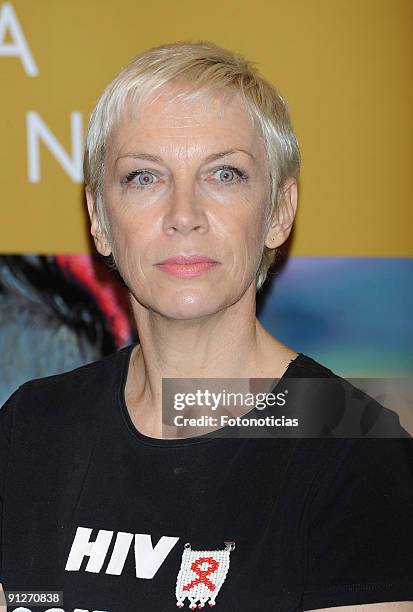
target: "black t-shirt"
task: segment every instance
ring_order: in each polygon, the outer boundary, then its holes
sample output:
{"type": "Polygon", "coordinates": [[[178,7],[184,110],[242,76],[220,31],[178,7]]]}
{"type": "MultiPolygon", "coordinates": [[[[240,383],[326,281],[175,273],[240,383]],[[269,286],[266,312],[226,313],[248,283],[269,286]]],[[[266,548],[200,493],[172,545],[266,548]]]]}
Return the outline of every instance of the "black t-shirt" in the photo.
{"type": "MultiPolygon", "coordinates": [[[[2,523],[0,580],[5,590],[63,591],[63,604],[56,609],[66,612],[173,611],[179,603],[188,610],[191,596],[195,602],[212,602],[220,612],[296,611],[353,604],[413,600],[413,452],[411,436],[396,438],[234,438],[202,436],[175,440],[149,438],[135,429],[125,405],[124,392],[132,344],[99,361],[62,374],[29,381],[15,391],[0,411],[0,507],[2,523]]],[[[301,353],[290,364],[284,377],[337,376],[313,359],[301,353]]],[[[386,422],[402,430],[396,413],[386,410],[386,422]]],[[[25,612],[34,608],[24,603],[25,612]]]]}

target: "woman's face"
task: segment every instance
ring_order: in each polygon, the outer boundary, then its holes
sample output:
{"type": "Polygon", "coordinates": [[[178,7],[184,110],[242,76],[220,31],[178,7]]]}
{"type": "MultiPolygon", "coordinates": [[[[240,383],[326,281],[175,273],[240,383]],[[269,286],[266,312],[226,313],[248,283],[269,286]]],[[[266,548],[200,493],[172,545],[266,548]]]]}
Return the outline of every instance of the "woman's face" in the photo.
{"type": "Polygon", "coordinates": [[[161,96],[151,95],[133,115],[127,108],[120,122],[109,136],[107,151],[104,187],[104,199],[110,231],[110,242],[118,269],[133,296],[141,305],[168,317],[178,319],[192,319],[212,314],[238,301],[248,289],[255,295],[255,278],[264,246],[265,216],[270,205],[270,185],[265,150],[258,125],[252,122],[239,97],[231,93],[221,93],[186,102],[173,98],[174,89],[163,88],[161,96]],[[209,258],[214,263],[183,265],[160,263],[171,257],[197,255],[209,258]]]}

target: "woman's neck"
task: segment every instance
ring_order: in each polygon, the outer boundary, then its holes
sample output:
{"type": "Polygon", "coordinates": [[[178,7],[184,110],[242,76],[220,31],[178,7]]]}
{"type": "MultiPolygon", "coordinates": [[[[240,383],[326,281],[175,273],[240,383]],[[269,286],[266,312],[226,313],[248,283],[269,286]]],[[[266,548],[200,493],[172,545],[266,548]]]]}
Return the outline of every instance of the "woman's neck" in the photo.
{"type": "Polygon", "coordinates": [[[165,434],[162,410],[162,378],[279,378],[283,375],[291,360],[298,356],[296,352],[274,338],[265,330],[255,316],[240,321],[233,312],[221,311],[208,318],[193,320],[166,320],[159,315],[137,312],[138,308],[134,309],[140,343],[133,349],[130,361],[125,391],[125,400],[132,420],[139,432],[154,438],[176,437],[171,430],[171,436],[165,434]]]}

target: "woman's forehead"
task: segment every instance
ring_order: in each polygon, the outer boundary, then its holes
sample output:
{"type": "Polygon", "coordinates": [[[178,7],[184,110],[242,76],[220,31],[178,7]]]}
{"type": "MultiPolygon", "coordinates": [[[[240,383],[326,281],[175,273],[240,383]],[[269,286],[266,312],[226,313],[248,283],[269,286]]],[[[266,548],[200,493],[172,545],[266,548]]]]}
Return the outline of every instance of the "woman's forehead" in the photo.
{"type": "Polygon", "coordinates": [[[130,100],[126,102],[119,122],[112,131],[112,144],[120,148],[135,140],[143,140],[153,139],[159,142],[163,140],[195,138],[218,140],[223,143],[228,137],[236,140],[227,144],[232,147],[241,146],[257,147],[261,145],[257,141],[260,131],[257,121],[252,119],[240,95],[231,91],[204,93],[193,98],[187,99],[179,95],[179,91],[168,89],[161,92],[152,93],[137,104],[130,100]]]}
{"type": "Polygon", "coordinates": [[[146,92],[137,103],[135,95],[129,95],[126,100],[124,108],[125,113],[131,115],[165,114],[190,115],[202,112],[212,113],[218,116],[225,116],[229,107],[233,111],[248,115],[246,106],[240,94],[232,88],[222,88],[215,90],[191,90],[189,86],[168,83],[146,92]]]}

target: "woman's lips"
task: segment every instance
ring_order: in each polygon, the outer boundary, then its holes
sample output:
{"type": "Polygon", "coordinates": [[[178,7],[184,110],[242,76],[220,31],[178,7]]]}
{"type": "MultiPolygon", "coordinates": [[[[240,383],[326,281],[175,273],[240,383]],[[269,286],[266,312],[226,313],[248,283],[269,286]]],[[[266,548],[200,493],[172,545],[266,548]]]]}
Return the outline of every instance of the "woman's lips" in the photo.
{"type": "Polygon", "coordinates": [[[193,277],[202,275],[220,263],[207,257],[201,256],[192,256],[188,257],[178,256],[163,261],[156,265],[161,269],[161,270],[175,277],[193,277]]]}

